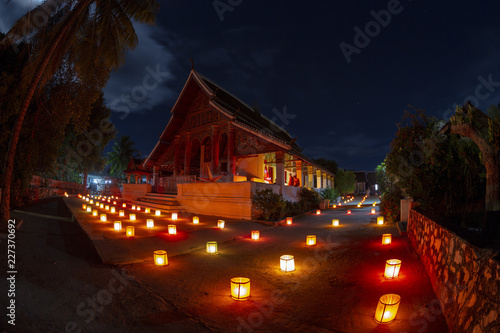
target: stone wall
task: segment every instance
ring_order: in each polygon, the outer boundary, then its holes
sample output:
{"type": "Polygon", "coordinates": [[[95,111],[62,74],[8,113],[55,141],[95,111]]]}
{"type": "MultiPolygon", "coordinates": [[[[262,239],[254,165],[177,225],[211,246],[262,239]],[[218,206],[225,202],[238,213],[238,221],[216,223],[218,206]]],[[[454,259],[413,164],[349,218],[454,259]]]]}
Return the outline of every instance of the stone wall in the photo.
{"type": "Polygon", "coordinates": [[[482,332],[500,332],[499,312],[500,308],[500,264],[492,258],[494,253],[490,250],[477,248],[455,234],[411,208],[408,223],[408,236],[414,248],[419,255],[427,271],[451,332],[477,333],[482,332]]]}

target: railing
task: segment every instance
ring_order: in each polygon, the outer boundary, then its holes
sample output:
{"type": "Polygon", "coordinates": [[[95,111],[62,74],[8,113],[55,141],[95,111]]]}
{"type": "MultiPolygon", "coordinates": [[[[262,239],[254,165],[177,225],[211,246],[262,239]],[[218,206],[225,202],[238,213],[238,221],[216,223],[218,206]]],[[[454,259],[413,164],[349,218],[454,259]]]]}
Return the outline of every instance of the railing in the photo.
{"type": "Polygon", "coordinates": [[[196,181],[196,175],[185,175],[181,176],[161,177],[160,176],[159,183],[157,190],[158,193],[177,193],[177,184],[186,183],[192,183],[196,181]]]}

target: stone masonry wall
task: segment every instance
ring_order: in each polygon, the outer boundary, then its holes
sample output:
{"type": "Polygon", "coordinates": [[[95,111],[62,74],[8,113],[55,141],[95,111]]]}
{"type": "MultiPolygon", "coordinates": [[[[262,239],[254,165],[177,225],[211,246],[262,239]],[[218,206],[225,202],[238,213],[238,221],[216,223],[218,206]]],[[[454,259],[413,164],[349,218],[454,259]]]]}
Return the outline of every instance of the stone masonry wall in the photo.
{"type": "Polygon", "coordinates": [[[427,271],[451,332],[477,333],[482,332],[500,332],[500,322],[499,318],[500,306],[500,264],[492,258],[492,250],[479,249],[420,213],[411,208],[408,224],[408,236],[414,248],[419,255],[427,271]]]}

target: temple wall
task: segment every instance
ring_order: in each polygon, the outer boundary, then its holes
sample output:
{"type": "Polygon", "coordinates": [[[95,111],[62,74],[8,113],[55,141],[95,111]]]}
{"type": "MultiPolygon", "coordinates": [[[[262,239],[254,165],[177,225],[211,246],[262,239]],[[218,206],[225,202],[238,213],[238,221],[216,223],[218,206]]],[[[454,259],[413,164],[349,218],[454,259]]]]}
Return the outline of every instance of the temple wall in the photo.
{"type": "Polygon", "coordinates": [[[142,184],[125,183],[123,186],[122,196],[123,200],[131,201],[135,201],[139,198],[144,197],[147,193],[151,192],[151,185],[149,184],[142,184]]]}

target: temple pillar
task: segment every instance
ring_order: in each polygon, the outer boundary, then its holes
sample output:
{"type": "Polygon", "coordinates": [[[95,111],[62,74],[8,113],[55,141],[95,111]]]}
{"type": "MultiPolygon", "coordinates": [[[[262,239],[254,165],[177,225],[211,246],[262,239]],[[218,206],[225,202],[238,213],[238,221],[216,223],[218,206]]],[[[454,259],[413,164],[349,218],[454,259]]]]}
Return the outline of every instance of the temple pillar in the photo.
{"type": "Polygon", "coordinates": [[[317,182],[316,183],[316,188],[322,188],[322,186],[321,171],[322,170],[318,169],[316,171],[317,182]]]}
{"type": "Polygon", "coordinates": [[[191,143],[190,132],[187,132],[185,136],[186,140],[185,154],[184,163],[184,175],[189,175],[190,171],[191,157],[191,143]]]}
{"type": "Polygon", "coordinates": [[[314,187],[313,172],[313,166],[309,165],[307,167],[307,187],[312,188],[314,187]]]}
{"type": "Polygon", "coordinates": [[[214,175],[219,173],[219,130],[217,125],[213,125],[212,128],[212,172],[214,175]]]}
{"type": "Polygon", "coordinates": [[[296,172],[296,177],[299,179],[300,183],[300,184],[298,185],[303,186],[302,171],[302,161],[297,161],[295,162],[296,172]]]}
{"type": "Polygon", "coordinates": [[[327,176],[326,172],[322,172],[322,188],[326,188],[328,187],[327,184],[327,176]]]}
{"type": "Polygon", "coordinates": [[[331,188],[332,188],[336,187],[334,186],[335,184],[335,180],[334,182],[335,178],[334,176],[331,176],[331,185],[330,183],[331,188]]]}
{"type": "MultiPolygon", "coordinates": [[[[200,176],[198,177],[204,177],[204,159],[205,149],[205,145],[201,145],[200,150],[201,148],[200,155],[200,173],[199,171],[200,176]]],[[[206,176],[208,177],[208,173],[206,176]]]]}
{"type": "Polygon", "coordinates": [[[126,174],[127,182],[128,183],[130,183],[131,174],[126,174]]]}
{"type": "Polygon", "coordinates": [[[134,175],[135,184],[138,184],[138,176],[135,172],[134,175]]]}
{"type": "Polygon", "coordinates": [[[176,135],[174,141],[174,168],[173,173],[174,177],[177,176],[178,176],[179,160],[179,152],[180,144],[179,146],[180,140],[180,136],[178,135],[176,135]]]}
{"type": "Polygon", "coordinates": [[[236,171],[236,167],[235,148],[235,128],[231,126],[229,130],[228,141],[228,171],[231,176],[234,176],[236,171]]]}
{"type": "Polygon", "coordinates": [[[285,185],[285,178],[284,157],[284,153],[280,151],[275,152],[276,158],[275,157],[276,164],[276,184],[280,185],[280,193],[282,193],[283,186],[285,185]]]}
{"type": "Polygon", "coordinates": [[[157,180],[158,175],[157,174],[158,170],[156,166],[153,166],[152,185],[152,191],[155,192],[157,191],[157,186],[158,178],[157,180]]]}

